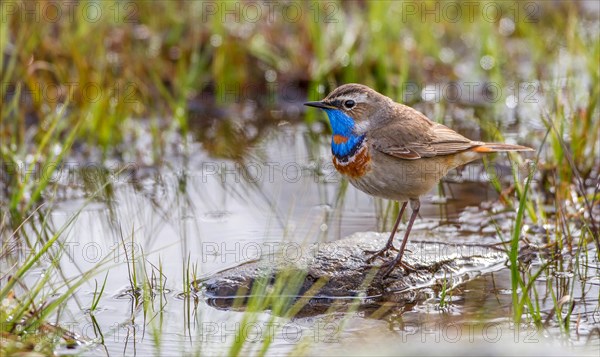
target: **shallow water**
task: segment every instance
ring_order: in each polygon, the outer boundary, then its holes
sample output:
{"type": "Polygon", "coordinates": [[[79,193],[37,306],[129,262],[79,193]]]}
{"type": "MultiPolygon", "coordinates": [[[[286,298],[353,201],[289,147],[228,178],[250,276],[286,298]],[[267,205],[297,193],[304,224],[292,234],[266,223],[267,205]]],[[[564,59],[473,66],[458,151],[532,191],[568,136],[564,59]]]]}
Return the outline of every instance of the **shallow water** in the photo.
{"type": "MultiPolygon", "coordinates": [[[[214,307],[200,294],[190,290],[190,281],[282,249],[290,257],[301,253],[305,244],[333,241],[357,232],[390,230],[393,214],[387,202],[374,199],[345,184],[332,169],[327,136],[307,130],[305,126],[282,122],[250,133],[256,137],[238,160],[216,158],[205,140],[202,145],[193,140],[188,143],[189,156],[176,154],[183,145],[174,145],[172,160],[160,166],[117,165],[112,175],[102,176],[90,171],[86,186],[62,176],[63,184],[57,195],[62,197],[51,210],[52,225],[56,230],[74,215],[79,214],[61,241],[65,252],[56,246],[60,269],[52,271],[54,286],[60,290],[61,282],[77,277],[101,263],[98,273],[79,288],[57,319],[62,327],[78,336],[85,354],[176,355],[184,353],[225,354],[242,339],[244,351],[257,353],[266,341],[273,339],[268,351],[273,354],[302,353],[324,353],[346,348],[352,354],[365,349],[373,339],[377,345],[398,346],[398,340],[415,344],[434,343],[490,344],[502,341],[493,332],[512,334],[516,343],[535,337],[536,346],[545,347],[546,337],[565,346],[598,345],[598,299],[600,287],[597,254],[591,249],[581,256],[579,266],[586,259],[587,271],[574,276],[570,258],[565,259],[563,270],[550,267],[550,277],[536,282],[541,310],[548,316],[554,307],[552,291],[559,300],[571,284],[575,284],[574,308],[568,338],[561,337],[561,330],[551,317],[541,335],[528,325],[516,330],[509,322],[511,303],[510,273],[507,269],[477,277],[451,290],[440,308],[440,291],[432,291],[430,299],[410,305],[379,302],[346,312],[343,306],[321,315],[288,319],[265,312],[253,314],[251,321],[242,309],[227,310],[214,307]],[[94,292],[102,286],[106,275],[106,287],[96,310],[90,313],[94,292]],[[88,203],[85,198],[101,186],[99,197],[88,203]],[[143,280],[151,282],[152,289],[140,289],[143,280]]],[[[515,214],[496,202],[497,196],[483,175],[481,165],[476,164],[451,175],[448,181],[423,199],[421,215],[414,228],[437,240],[450,240],[454,243],[499,244],[499,231],[507,241],[515,214]]],[[[542,261],[533,254],[530,270],[537,271],[542,261]]],[[[529,233],[530,241],[542,240],[543,236],[529,233]]],[[[332,304],[349,304],[333,300],[332,304]]],[[[72,351],[65,347],[60,353],[72,351]]]]}

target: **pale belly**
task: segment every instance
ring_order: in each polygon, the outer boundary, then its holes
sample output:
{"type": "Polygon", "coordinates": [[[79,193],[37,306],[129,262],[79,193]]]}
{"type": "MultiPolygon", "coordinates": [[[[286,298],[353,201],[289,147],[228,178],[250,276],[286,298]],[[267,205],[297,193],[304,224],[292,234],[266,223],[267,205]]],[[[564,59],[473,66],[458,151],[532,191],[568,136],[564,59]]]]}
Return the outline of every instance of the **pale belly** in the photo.
{"type": "Polygon", "coordinates": [[[369,150],[370,158],[368,167],[362,175],[345,175],[353,186],[366,193],[373,196],[400,201],[406,201],[412,199],[417,199],[435,187],[440,180],[452,168],[481,157],[481,154],[474,155],[470,153],[443,156],[413,160],[406,160],[393,157],[374,150],[369,150]]]}

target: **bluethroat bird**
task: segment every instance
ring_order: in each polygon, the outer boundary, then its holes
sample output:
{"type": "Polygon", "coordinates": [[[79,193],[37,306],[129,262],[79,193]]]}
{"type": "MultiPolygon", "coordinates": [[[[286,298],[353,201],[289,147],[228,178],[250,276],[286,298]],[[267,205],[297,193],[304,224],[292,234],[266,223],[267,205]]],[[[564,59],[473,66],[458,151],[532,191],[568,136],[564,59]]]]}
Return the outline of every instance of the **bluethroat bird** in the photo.
{"type": "Polygon", "coordinates": [[[328,116],[332,130],[331,146],[334,166],[354,186],[365,193],[381,198],[394,200],[403,203],[386,245],[369,258],[369,263],[391,250],[398,251],[396,257],[383,265],[383,277],[387,276],[397,265],[412,271],[410,266],[401,262],[410,232],[420,207],[420,197],[430,191],[449,170],[483,157],[486,153],[517,151],[533,151],[528,147],[498,143],[488,143],[470,140],[447,127],[432,121],[420,112],[410,107],[400,104],[364,85],[356,84],[345,84],[335,89],[321,101],[303,103],[306,105],[323,109],[328,116]],[[393,247],[393,240],[408,202],[410,202],[412,211],[400,249],[393,247]]]}

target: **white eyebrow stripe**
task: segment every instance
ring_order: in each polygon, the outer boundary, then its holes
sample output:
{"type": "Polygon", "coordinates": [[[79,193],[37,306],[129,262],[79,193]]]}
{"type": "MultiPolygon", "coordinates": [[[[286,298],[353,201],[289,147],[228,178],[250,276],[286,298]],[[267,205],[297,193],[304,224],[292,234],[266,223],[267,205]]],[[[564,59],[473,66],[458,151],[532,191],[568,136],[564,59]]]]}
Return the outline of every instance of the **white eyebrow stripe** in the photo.
{"type": "Polygon", "coordinates": [[[366,102],[367,100],[367,94],[365,93],[361,93],[357,96],[356,97],[355,101],[358,102],[366,102]]]}
{"type": "Polygon", "coordinates": [[[363,103],[367,101],[367,94],[365,93],[355,93],[357,94],[338,96],[340,97],[334,98],[341,101],[344,101],[349,99],[353,100],[358,103],[363,103]]]}

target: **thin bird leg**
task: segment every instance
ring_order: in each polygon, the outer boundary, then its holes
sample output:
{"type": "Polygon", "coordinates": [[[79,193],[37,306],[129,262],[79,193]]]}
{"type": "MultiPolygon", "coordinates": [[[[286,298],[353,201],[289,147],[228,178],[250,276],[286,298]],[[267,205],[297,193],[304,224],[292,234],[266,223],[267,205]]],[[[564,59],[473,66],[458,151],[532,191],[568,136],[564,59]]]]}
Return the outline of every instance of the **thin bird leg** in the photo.
{"type": "Polygon", "coordinates": [[[417,198],[417,200],[411,200],[411,207],[413,211],[410,218],[399,252],[395,259],[390,262],[383,265],[384,266],[388,266],[383,275],[384,278],[388,276],[395,267],[399,265],[408,270],[415,270],[412,267],[402,262],[402,258],[413,224],[418,214],[420,207],[420,202],[417,198]]]}
{"type": "Polygon", "coordinates": [[[384,248],[375,252],[371,251],[367,251],[367,253],[375,253],[370,257],[365,261],[370,264],[376,257],[384,255],[389,249],[398,251],[393,245],[393,240],[397,231],[403,215],[408,202],[404,202],[400,210],[397,218],[393,228],[390,234],[390,236],[384,248]]]}

